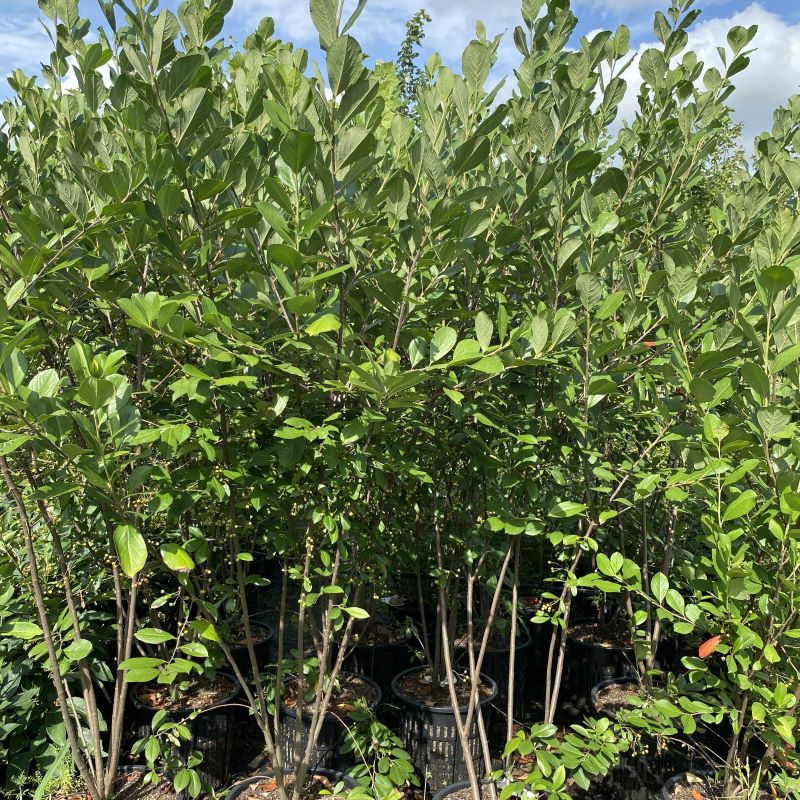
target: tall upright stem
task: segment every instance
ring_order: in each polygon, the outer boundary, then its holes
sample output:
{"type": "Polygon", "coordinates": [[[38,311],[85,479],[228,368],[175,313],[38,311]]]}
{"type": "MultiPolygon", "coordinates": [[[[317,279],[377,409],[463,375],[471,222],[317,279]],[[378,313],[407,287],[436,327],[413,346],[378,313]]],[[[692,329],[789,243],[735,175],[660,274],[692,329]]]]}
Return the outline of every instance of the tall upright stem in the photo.
{"type": "Polygon", "coordinates": [[[56,691],[58,704],[69,743],[73,761],[92,800],[105,800],[105,793],[92,776],[80,746],[74,721],[70,712],[70,703],[65,687],[65,680],[60,674],[52,630],[48,617],[34,549],[32,527],[22,496],[10,472],[5,456],[0,456],[0,469],[7,487],[11,494],[19,515],[25,543],[26,555],[31,575],[32,591],[48,655],[53,684],[56,691]]]}

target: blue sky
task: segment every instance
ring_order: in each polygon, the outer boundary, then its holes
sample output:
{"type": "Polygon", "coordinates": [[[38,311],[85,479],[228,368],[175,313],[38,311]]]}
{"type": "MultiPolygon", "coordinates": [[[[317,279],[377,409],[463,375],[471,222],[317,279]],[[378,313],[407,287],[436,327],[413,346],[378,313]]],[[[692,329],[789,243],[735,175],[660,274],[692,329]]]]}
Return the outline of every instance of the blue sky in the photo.
{"type": "MultiPolygon", "coordinates": [[[[704,10],[691,32],[690,45],[707,64],[717,63],[715,45],[724,43],[725,33],[734,24],[759,24],[751,67],[737,78],[737,90],[730,101],[737,117],[745,123],[745,140],[771,125],[772,110],[792,93],[800,92],[800,0],[698,0],[696,6],[704,10]]],[[[433,18],[427,30],[424,54],[437,50],[448,64],[459,67],[461,50],[474,34],[474,20],[483,19],[490,35],[505,32],[496,74],[508,74],[517,62],[517,54],[511,41],[511,32],[519,20],[519,0],[370,0],[353,32],[371,58],[392,59],[403,36],[405,21],[422,6],[433,18]]],[[[40,15],[36,0],[0,0],[0,75],[6,75],[17,66],[32,74],[49,51],[49,42],[39,22],[40,15]]],[[[310,21],[307,0],[235,0],[224,32],[240,42],[265,15],[274,17],[278,36],[308,49],[317,57],[316,36],[310,21]]],[[[667,8],[668,0],[573,0],[573,8],[580,21],[580,34],[625,23],[631,28],[633,46],[641,49],[654,41],[652,22],[654,11],[667,8]]],[[[80,0],[81,13],[97,24],[103,21],[95,0],[80,0]]],[[[624,114],[632,113],[633,90],[623,105],[624,114]]],[[[175,9],[179,0],[162,0],[161,6],[175,9]]],[[[11,92],[4,80],[0,84],[0,97],[11,92]]],[[[349,8],[356,6],[356,0],[347,0],[349,8]]],[[[628,80],[635,84],[635,71],[628,80]]]]}

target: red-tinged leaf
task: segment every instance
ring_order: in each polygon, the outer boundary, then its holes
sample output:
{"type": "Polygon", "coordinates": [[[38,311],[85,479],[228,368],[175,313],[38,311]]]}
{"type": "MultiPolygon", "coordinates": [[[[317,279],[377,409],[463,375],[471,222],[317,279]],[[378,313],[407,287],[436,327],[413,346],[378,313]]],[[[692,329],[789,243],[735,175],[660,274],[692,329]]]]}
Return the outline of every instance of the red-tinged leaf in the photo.
{"type": "Polygon", "coordinates": [[[698,650],[699,657],[702,659],[706,658],[714,652],[722,639],[722,635],[717,635],[702,643],[698,650]]]}
{"type": "Polygon", "coordinates": [[[691,793],[693,800],[705,800],[705,796],[695,789],[691,789],[691,793]]]}

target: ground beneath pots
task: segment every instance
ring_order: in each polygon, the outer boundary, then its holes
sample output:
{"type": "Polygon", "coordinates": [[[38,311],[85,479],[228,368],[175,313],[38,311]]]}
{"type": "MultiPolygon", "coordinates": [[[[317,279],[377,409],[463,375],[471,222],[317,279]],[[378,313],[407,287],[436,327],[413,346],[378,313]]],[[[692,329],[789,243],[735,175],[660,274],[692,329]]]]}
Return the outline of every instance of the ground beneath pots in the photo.
{"type": "MultiPolygon", "coordinates": [[[[355,705],[358,700],[365,699],[370,706],[378,700],[378,694],[375,686],[364,678],[354,674],[347,673],[339,675],[338,684],[331,698],[329,706],[329,712],[347,713],[355,709],[355,705]]],[[[287,681],[283,701],[284,706],[294,709],[297,705],[298,684],[296,680],[287,681]]],[[[308,711],[308,700],[304,700],[304,709],[308,711]]]]}
{"type": "MultiPolygon", "coordinates": [[[[431,680],[429,670],[425,669],[417,672],[411,672],[403,676],[397,685],[400,692],[408,698],[429,706],[451,706],[451,699],[448,685],[435,686],[431,680]]],[[[459,705],[468,704],[471,694],[471,685],[468,679],[465,677],[456,681],[455,690],[459,705]]],[[[479,698],[489,697],[493,690],[482,681],[478,686],[479,698]]]]}
{"type": "MultiPolygon", "coordinates": [[[[723,792],[723,788],[720,782],[711,782],[693,775],[694,779],[684,779],[676,783],[671,790],[670,797],[674,800],[726,800],[727,796],[723,792]]],[[[758,791],[757,800],[773,800],[773,795],[768,791],[763,789],[758,791]]],[[[750,795],[746,793],[741,796],[749,800],[750,795]]]]}
{"type": "Polygon", "coordinates": [[[607,626],[594,622],[569,626],[569,636],[578,641],[609,648],[632,647],[629,630],[621,625],[607,626]]]}
{"type": "Polygon", "coordinates": [[[139,702],[148,707],[159,710],[175,711],[196,710],[206,708],[223,700],[234,692],[235,686],[229,679],[220,676],[213,679],[200,678],[194,679],[190,682],[188,689],[180,691],[177,697],[173,696],[173,687],[152,683],[138,687],[136,691],[136,697],[139,702]]]}
{"type": "MultiPolygon", "coordinates": [[[[324,775],[309,775],[306,779],[301,796],[302,800],[312,800],[323,795],[327,798],[334,798],[344,796],[333,794],[336,783],[324,775]]],[[[278,800],[277,781],[272,777],[265,777],[262,781],[252,784],[239,794],[237,800],[278,800]]],[[[291,792],[294,786],[294,776],[286,776],[284,784],[287,790],[291,792]]]]}

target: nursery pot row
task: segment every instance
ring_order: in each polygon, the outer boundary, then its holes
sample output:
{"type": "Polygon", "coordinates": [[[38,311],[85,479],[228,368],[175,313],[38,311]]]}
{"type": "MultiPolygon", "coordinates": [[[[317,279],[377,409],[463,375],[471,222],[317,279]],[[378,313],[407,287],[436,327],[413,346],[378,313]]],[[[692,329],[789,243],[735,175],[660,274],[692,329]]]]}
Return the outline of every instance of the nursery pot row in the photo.
{"type": "Polygon", "coordinates": [[[222,786],[227,782],[230,772],[231,755],[236,726],[240,686],[235,676],[221,672],[217,674],[219,692],[216,698],[194,709],[179,696],[171,709],[168,702],[154,702],[155,694],[148,694],[148,685],[132,685],[129,689],[129,698],[134,710],[135,735],[140,739],[152,734],[152,719],[159,710],[165,709],[167,721],[185,723],[191,736],[181,746],[181,756],[185,758],[194,750],[199,751],[203,758],[198,770],[203,781],[214,787],[222,786]]]}
{"type": "MultiPolygon", "coordinates": [[[[313,770],[328,769],[342,764],[342,756],[341,749],[346,737],[348,727],[347,710],[333,708],[328,711],[323,718],[317,739],[311,752],[309,768],[313,770]]],[[[284,769],[291,769],[295,763],[297,751],[297,735],[299,730],[299,743],[301,756],[306,750],[310,735],[313,717],[309,706],[314,704],[303,705],[298,725],[297,710],[282,701],[280,723],[280,744],[284,769]]],[[[375,708],[382,700],[382,693],[379,686],[373,681],[363,676],[348,672],[341,672],[340,679],[354,679],[362,684],[363,696],[370,708],[375,708]]]]}
{"type": "MultiPolygon", "coordinates": [[[[434,705],[423,702],[412,696],[403,687],[403,679],[407,676],[415,676],[423,672],[424,668],[405,669],[392,680],[392,690],[400,709],[400,737],[418,772],[427,778],[434,789],[466,779],[468,775],[465,757],[456,722],[455,712],[451,704],[434,705]]],[[[467,732],[468,751],[479,775],[484,772],[483,756],[478,733],[477,714],[486,712],[498,693],[497,685],[491,676],[480,674],[481,683],[489,690],[479,701],[471,725],[467,732]]],[[[462,717],[467,713],[467,707],[465,703],[458,710],[462,717]]]]}

